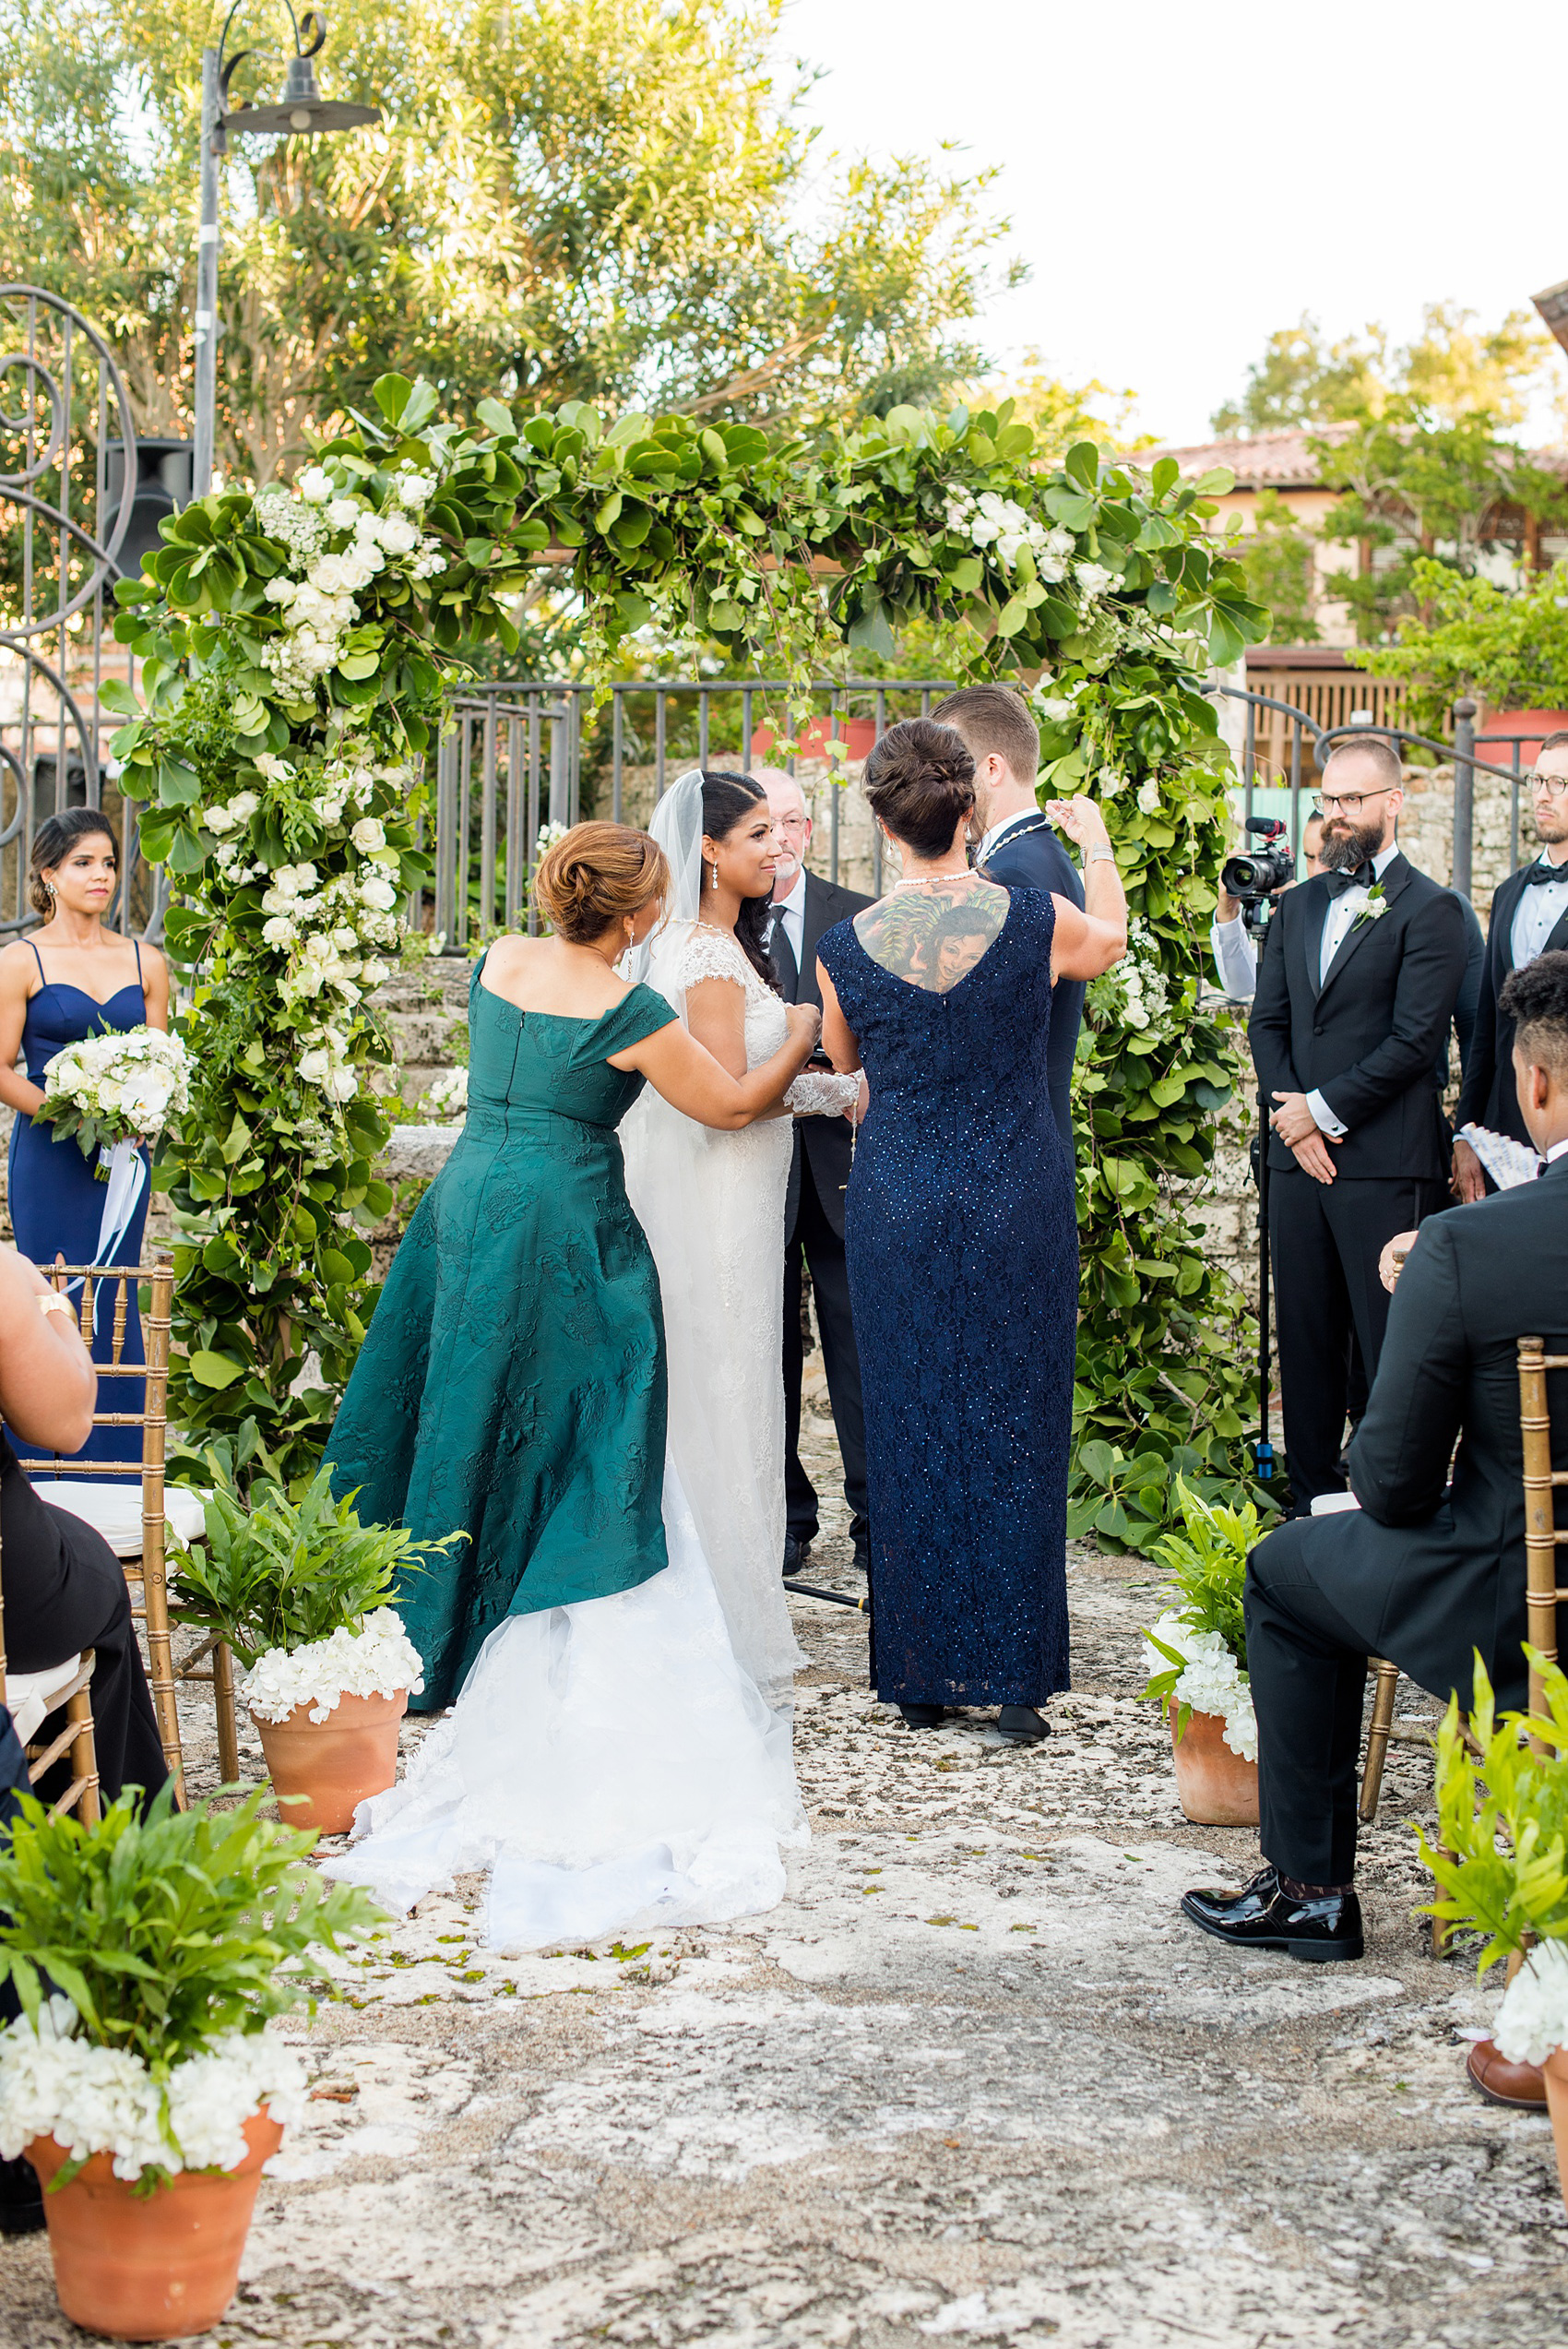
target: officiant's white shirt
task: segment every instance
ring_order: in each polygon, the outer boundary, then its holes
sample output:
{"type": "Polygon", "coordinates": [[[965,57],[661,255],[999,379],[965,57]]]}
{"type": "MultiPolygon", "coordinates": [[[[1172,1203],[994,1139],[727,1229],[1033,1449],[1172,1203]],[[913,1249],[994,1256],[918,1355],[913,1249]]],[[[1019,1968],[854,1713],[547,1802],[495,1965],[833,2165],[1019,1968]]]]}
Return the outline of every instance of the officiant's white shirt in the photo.
{"type": "Polygon", "coordinates": [[[771,901],[776,931],[781,922],[792,951],[798,972],[802,968],[803,958],[803,932],[806,887],[806,868],[802,864],[798,870],[792,886],[785,897],[775,896],[771,901]]]}

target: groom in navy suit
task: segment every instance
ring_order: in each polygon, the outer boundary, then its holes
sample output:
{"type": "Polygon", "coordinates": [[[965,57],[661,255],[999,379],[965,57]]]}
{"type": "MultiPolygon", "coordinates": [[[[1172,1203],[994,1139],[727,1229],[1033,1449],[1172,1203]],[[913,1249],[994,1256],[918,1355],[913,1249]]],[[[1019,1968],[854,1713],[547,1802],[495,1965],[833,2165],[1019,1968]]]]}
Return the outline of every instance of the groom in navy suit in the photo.
{"type": "MultiPolygon", "coordinates": [[[[975,762],[976,820],[985,829],[974,861],[986,878],[1003,885],[1052,892],[1083,910],[1086,898],[1080,875],[1036,799],[1039,733],[1027,703],[1018,692],[1001,685],[982,685],[952,693],[931,712],[933,720],[957,731],[975,762]]],[[[1059,1132],[1071,1155],[1070,1081],[1085,994],[1082,981],[1060,980],[1052,990],[1047,1059],[1048,1093],[1059,1132]]]]}

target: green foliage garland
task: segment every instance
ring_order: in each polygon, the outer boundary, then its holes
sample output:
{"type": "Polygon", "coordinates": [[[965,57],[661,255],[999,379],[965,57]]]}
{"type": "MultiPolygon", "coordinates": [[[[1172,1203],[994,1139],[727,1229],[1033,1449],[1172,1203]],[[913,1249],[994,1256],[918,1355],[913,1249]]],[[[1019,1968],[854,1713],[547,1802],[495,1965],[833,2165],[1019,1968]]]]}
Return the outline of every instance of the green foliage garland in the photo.
{"type": "MultiPolygon", "coordinates": [[[[196,1438],[236,1431],[248,1416],[286,1480],[310,1468],[364,1325],[368,1253],[351,1223],[372,1224],[390,1202],[372,1166],[386,1129],[363,1080],[390,1050],[366,1006],[392,934],[387,891],[419,880],[409,789],[439,725],[444,689],[486,640],[517,650],[516,613],[535,565],[556,562],[585,601],[601,674],[626,638],[651,622],[810,678],[840,647],[884,654],[914,621],[965,622],[969,674],[1021,677],[1041,719],[1044,786],[1099,790],[1135,923],[1130,960],[1092,990],[1077,1081],[1084,1302],[1078,1397],[1080,1426],[1138,1462],[1139,1494],[1162,1489],[1182,1444],[1204,1465],[1233,1464],[1243,1372],[1237,1293],[1206,1265],[1177,1196],[1206,1172],[1237,1066],[1228,1028],[1194,1008],[1227,823],[1228,757],[1198,678],[1264,633],[1238,562],[1206,531],[1216,507],[1167,460],[1146,481],[1081,442],[1055,467],[1033,465],[1033,434],[1009,412],[908,409],[806,443],[678,416],[625,415],[611,428],[579,402],[524,419],[486,399],[475,432],[436,422],[434,390],[390,376],[289,492],[213,495],[167,523],[145,580],[124,587],[118,632],[144,659],[145,707],[116,739],[150,858],[167,864],[180,893],[168,943],[197,982],[183,1028],[197,1061],[192,1112],[161,1163],[181,1221],[174,1412],[196,1438]]],[[[1162,1519],[1117,1500],[1091,1512],[1109,1540],[1151,1539],[1162,1519]]]]}

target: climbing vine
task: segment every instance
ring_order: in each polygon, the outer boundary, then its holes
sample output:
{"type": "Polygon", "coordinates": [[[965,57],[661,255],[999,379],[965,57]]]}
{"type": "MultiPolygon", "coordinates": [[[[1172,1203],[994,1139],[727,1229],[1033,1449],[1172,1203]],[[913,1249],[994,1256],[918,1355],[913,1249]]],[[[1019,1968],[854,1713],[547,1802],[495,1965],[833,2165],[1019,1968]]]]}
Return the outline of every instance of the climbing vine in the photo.
{"type": "Polygon", "coordinates": [[[1225,836],[1228,759],[1199,677],[1264,633],[1235,556],[1208,532],[1214,503],[1164,461],[1146,479],[1082,443],[1051,469],[1034,464],[1032,433],[1008,411],[903,410],[808,444],[677,417],[602,419],[578,402],[525,419],[487,399],[472,427],[438,420],[433,388],[393,376],[290,487],[209,495],[167,522],[142,579],[123,584],[117,632],[145,663],[114,747],[141,815],[143,853],[170,871],[169,952],[194,983],[182,1027],[197,1062],[191,1113],[160,1154],[178,1222],[174,1414],[197,1442],[249,1419],[285,1473],[303,1473],[318,1452],[373,1302],[365,1236],[391,1202],[374,1168],[387,1129],[369,1084],[390,1047],[368,1003],[398,937],[398,902],[427,876],[410,808],[451,684],[487,641],[516,651],[521,602],[545,563],[584,600],[600,674],[639,628],[699,633],[804,684],[842,649],[889,653],[909,620],[963,621],[968,674],[1018,677],[1041,720],[1044,786],[1101,797],[1135,921],[1130,960],[1091,991],[1076,1083],[1084,1276],[1078,1397],[1083,1461],[1111,1460],[1110,1480],[1081,1472],[1079,1515],[1115,1540],[1154,1532],[1146,1504],[1181,1445],[1186,1465],[1233,1466],[1242,1382],[1237,1294],[1205,1263],[1176,1193],[1206,1172],[1237,1069],[1229,1034],[1195,1011],[1199,968],[1225,836]]]}

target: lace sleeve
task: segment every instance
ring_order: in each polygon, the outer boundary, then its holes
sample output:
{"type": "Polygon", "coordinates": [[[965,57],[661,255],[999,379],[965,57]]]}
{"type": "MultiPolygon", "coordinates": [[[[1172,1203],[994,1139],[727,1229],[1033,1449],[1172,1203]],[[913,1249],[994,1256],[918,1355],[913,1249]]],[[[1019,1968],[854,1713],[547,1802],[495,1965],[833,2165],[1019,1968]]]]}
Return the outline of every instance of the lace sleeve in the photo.
{"type": "Polygon", "coordinates": [[[683,989],[703,980],[722,979],[744,988],[755,975],[740,947],[729,936],[703,924],[694,924],[681,947],[675,970],[676,982],[683,989]]]}
{"type": "Polygon", "coordinates": [[[836,1115],[852,1107],[858,1100],[862,1079],[861,1072],[839,1074],[814,1070],[803,1073],[792,1082],[784,1096],[785,1103],[796,1115],[836,1115]]]}

